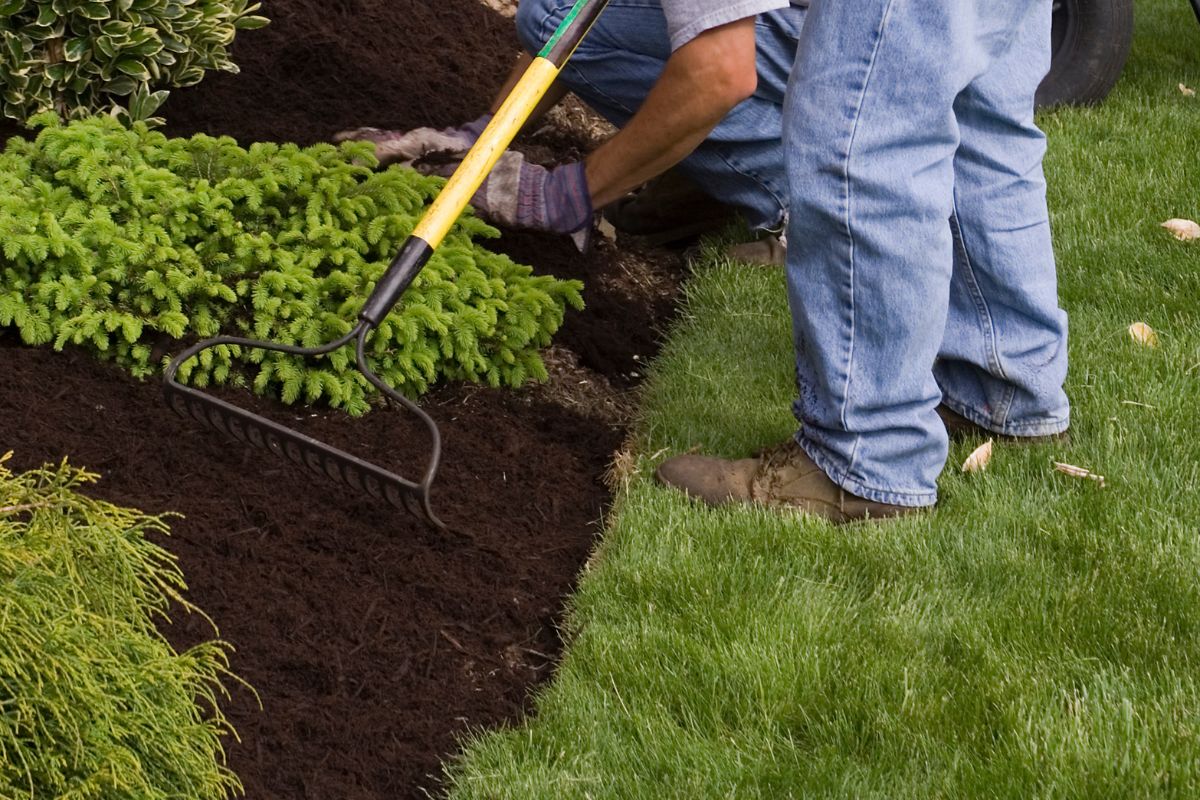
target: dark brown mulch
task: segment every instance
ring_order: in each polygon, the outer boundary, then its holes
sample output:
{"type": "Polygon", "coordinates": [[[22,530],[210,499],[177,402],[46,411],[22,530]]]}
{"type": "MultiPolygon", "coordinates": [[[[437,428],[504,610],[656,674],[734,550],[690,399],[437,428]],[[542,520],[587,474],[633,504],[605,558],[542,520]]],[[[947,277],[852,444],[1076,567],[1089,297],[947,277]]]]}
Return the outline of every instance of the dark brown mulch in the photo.
{"type": "MultiPolygon", "coordinates": [[[[164,405],[157,382],[139,383],[82,353],[16,347],[12,334],[0,336],[0,450],[13,450],[16,469],[63,459],[103,474],[96,495],[150,512],[180,511],[165,545],[179,556],[191,589],[189,598],[215,619],[223,638],[236,646],[232,669],[259,690],[263,709],[242,689],[226,708],[243,741],[230,744],[230,763],[254,798],[386,798],[417,796],[462,731],[515,719],[525,706],[529,687],[547,676],[559,648],[555,621],[597,531],[607,494],[599,479],[621,433],[528,395],[462,386],[437,390],[422,403],[442,424],[446,451],[433,503],[451,531],[441,534],[398,512],[310,477],[268,454],[234,445],[208,429],[179,419],[164,405]]],[[[338,414],[317,415],[242,396],[240,402],[270,412],[320,438],[416,477],[425,460],[425,434],[399,412],[380,411],[354,421],[338,414]]],[[[213,634],[201,617],[180,616],[166,634],[181,647],[213,634]]]]}
{"type": "MultiPolygon", "coordinates": [[[[513,722],[527,709],[530,690],[549,675],[560,649],[555,625],[597,534],[607,495],[599,479],[623,433],[611,423],[538,399],[554,393],[500,392],[465,386],[440,387],[422,402],[441,424],[447,448],[434,504],[454,531],[439,535],[407,517],[306,477],[288,466],[177,418],[163,406],[156,382],[142,383],[78,353],[20,347],[13,333],[0,330],[0,452],[13,449],[18,468],[63,458],[105,474],[95,492],[107,499],[153,512],[181,511],[167,545],[181,560],[195,602],[236,648],[232,667],[261,693],[263,710],[240,688],[225,706],[242,739],[229,745],[230,762],[255,800],[367,800],[419,797],[436,788],[440,762],[457,750],[457,735],[468,729],[513,722]]],[[[472,118],[484,109],[518,48],[510,22],[472,0],[276,0],[263,6],[273,25],[240,36],[233,51],[242,75],[211,75],[198,87],[174,92],[165,111],[173,135],[203,131],[250,140],[317,142],[344,127],[446,125],[472,118]]],[[[493,246],[542,272],[585,280],[586,311],[571,312],[556,341],[578,353],[579,363],[617,386],[630,386],[673,308],[679,261],[651,264],[662,253],[634,256],[652,275],[629,269],[628,256],[608,244],[582,256],[563,238],[506,232],[493,246]]],[[[400,413],[380,412],[358,420],[286,409],[240,394],[236,401],[268,410],[336,445],[415,474],[427,442],[400,413]]],[[[167,634],[181,646],[211,634],[201,618],[178,618],[167,634]]],[[[576,157],[580,142],[559,130],[534,142],[558,158],[576,157]]]]}
{"type": "Polygon", "coordinates": [[[513,22],[472,0],[266,0],[261,11],[273,21],[267,28],[238,35],[231,52],[241,74],[209,73],[198,87],[174,91],[163,110],[170,134],[221,133],[243,141],[292,141],[304,144],[327,140],[331,132],[366,125],[391,128],[457,125],[483,114],[506,77],[519,48],[513,22]]]}

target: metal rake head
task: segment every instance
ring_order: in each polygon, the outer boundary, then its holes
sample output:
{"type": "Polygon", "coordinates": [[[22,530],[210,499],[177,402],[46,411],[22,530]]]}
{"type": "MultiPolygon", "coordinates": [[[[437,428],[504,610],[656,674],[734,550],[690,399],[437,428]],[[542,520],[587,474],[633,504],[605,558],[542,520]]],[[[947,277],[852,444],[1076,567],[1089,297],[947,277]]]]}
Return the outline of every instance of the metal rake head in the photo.
{"type": "Polygon", "coordinates": [[[315,348],[305,348],[235,337],[222,336],[200,342],[180,353],[165,370],[164,394],[169,405],[183,417],[193,419],[244,443],[270,452],[310,471],[411,513],[439,529],[446,527],[432,510],[429,492],[441,459],[440,432],[432,419],[416,405],[382,382],[371,370],[364,357],[365,340],[372,326],[362,322],[349,333],[337,340],[315,348]],[[413,481],[323,442],[194,388],[179,383],[175,376],[183,363],[208,348],[225,345],[264,349],[309,357],[324,355],[355,339],[357,367],[388,398],[404,407],[424,423],[431,437],[431,454],[421,481],[413,481]]]}

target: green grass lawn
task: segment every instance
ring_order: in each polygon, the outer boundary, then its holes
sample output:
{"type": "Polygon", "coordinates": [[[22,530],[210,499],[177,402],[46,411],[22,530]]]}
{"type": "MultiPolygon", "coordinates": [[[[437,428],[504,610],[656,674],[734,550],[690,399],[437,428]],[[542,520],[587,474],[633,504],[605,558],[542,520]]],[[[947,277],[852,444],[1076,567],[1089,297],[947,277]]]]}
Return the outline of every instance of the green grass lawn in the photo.
{"type": "Polygon", "coordinates": [[[1000,444],[987,472],[966,476],[957,469],[974,444],[953,445],[937,513],[886,525],[842,528],[753,509],[707,510],[654,485],[649,476],[658,459],[694,447],[738,456],[791,434],[792,356],[782,274],[703,258],[687,291],[687,311],[653,370],[644,395],[638,466],[620,496],[604,542],[572,605],[566,658],[555,681],[540,695],[537,716],[521,728],[478,737],[453,772],[455,798],[976,798],[1200,797],[1200,453],[1200,243],[1179,243],[1158,226],[1169,217],[1200,218],[1200,98],[1183,96],[1179,82],[1200,89],[1200,28],[1181,0],[1139,0],[1136,48],[1119,88],[1101,108],[1043,114],[1051,145],[1047,166],[1064,305],[1071,314],[1072,443],[1021,448],[1000,444]],[[1107,476],[1107,486],[1054,473],[1054,459],[1085,466],[1107,476]],[[1156,350],[1132,343],[1126,328],[1142,320],[1160,332],[1156,350]]]}

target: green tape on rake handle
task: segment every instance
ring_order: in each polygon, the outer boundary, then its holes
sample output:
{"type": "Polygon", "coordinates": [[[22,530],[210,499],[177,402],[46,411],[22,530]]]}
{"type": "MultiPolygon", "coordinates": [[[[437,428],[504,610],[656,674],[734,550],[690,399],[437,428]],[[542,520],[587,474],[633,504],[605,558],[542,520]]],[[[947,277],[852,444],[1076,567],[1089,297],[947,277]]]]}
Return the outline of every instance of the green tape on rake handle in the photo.
{"type": "Polygon", "coordinates": [[[441,437],[435,422],[415,404],[385,384],[371,370],[364,357],[365,339],[374,326],[364,321],[341,338],[313,349],[234,337],[218,337],[201,342],[180,353],[169,365],[164,375],[164,394],[169,405],[183,417],[196,420],[243,443],[268,451],[310,471],[409,512],[440,529],[446,527],[432,510],[429,492],[441,459],[441,437]],[[176,374],[182,364],[209,348],[225,345],[264,349],[308,357],[319,356],[333,351],[356,339],[357,367],[387,398],[409,410],[425,425],[431,439],[431,455],[420,481],[412,481],[332,446],[177,381],[176,374]]]}

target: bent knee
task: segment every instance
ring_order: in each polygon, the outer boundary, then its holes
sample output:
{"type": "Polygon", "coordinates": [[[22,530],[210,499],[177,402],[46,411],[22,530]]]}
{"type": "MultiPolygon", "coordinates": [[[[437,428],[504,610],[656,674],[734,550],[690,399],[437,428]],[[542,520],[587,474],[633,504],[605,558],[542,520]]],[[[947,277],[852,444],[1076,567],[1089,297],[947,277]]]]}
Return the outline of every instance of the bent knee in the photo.
{"type": "Polygon", "coordinates": [[[515,19],[518,38],[523,48],[532,55],[536,55],[543,47],[550,36],[564,17],[571,4],[564,5],[560,0],[520,0],[515,19]]]}

